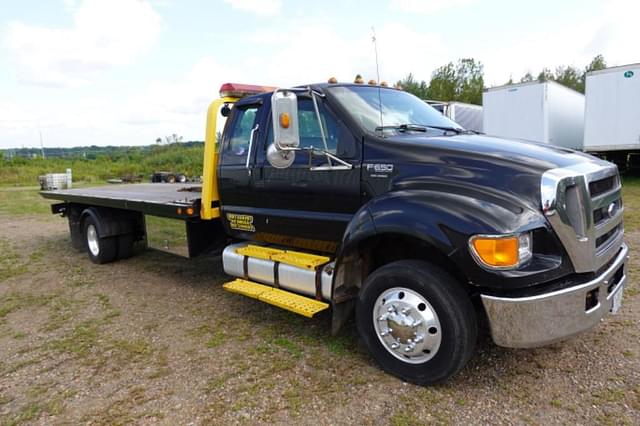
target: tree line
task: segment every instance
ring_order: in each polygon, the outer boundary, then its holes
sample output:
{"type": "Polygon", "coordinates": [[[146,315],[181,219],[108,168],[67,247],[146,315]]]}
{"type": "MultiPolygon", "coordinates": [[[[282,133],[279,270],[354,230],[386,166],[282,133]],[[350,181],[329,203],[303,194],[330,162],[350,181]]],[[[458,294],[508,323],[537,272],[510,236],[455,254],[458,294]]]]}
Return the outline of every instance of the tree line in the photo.
{"type": "MultiPolygon", "coordinates": [[[[482,105],[482,93],[484,89],[484,67],[482,63],[472,58],[458,59],[457,63],[450,62],[438,68],[433,72],[429,81],[419,80],[411,73],[395,84],[403,89],[423,99],[442,101],[455,101],[482,105]]],[[[554,81],[582,93],[585,89],[585,80],[587,72],[603,69],[607,66],[603,55],[596,55],[587,66],[582,69],[574,66],[559,66],[553,72],[548,68],[543,68],[535,77],[529,70],[516,82],[512,77],[504,84],[514,84],[518,82],[545,81],[554,81]]]]}

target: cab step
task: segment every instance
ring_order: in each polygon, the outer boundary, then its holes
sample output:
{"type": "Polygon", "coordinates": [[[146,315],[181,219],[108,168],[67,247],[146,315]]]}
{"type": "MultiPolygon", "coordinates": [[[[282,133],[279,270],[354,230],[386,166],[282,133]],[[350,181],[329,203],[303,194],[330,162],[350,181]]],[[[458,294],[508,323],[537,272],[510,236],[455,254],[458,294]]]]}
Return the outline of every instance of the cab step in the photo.
{"type": "Polygon", "coordinates": [[[331,301],[335,262],[327,256],[291,250],[285,247],[268,246],[243,242],[227,246],[223,252],[222,260],[225,273],[231,276],[249,282],[254,282],[271,287],[293,293],[314,298],[319,301],[331,301]]]}
{"type": "Polygon", "coordinates": [[[250,244],[243,247],[236,249],[236,253],[245,256],[266,260],[277,261],[286,264],[310,270],[314,270],[330,261],[329,257],[289,250],[250,244]]]}
{"type": "Polygon", "coordinates": [[[233,281],[224,284],[223,288],[228,291],[250,297],[295,313],[311,318],[317,313],[329,308],[329,304],[280,289],[246,280],[237,278],[233,281]]]}

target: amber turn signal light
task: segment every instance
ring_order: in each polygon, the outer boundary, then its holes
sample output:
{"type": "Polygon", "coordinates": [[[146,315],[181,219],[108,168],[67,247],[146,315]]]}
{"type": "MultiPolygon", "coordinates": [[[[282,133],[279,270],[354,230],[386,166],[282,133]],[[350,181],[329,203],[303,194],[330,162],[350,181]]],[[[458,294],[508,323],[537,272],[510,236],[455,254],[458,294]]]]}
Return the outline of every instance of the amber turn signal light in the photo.
{"type": "Polygon", "coordinates": [[[280,125],[281,127],[286,129],[289,128],[290,124],[290,118],[289,114],[285,113],[281,113],[279,117],[280,125]]]}
{"type": "Polygon", "coordinates": [[[517,266],[520,262],[519,249],[519,238],[516,236],[501,237],[487,236],[476,236],[470,240],[472,251],[478,261],[487,266],[493,268],[508,268],[517,266]]]}

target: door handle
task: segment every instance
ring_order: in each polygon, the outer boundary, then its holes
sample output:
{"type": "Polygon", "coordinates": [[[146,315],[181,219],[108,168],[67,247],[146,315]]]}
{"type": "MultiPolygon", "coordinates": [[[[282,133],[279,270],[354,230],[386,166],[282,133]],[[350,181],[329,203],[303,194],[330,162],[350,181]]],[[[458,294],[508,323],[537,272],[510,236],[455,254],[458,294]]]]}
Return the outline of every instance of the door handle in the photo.
{"type": "Polygon", "coordinates": [[[252,148],[255,135],[259,128],[259,124],[256,124],[254,128],[251,130],[249,143],[246,162],[245,168],[249,169],[252,152],[252,148]]]}

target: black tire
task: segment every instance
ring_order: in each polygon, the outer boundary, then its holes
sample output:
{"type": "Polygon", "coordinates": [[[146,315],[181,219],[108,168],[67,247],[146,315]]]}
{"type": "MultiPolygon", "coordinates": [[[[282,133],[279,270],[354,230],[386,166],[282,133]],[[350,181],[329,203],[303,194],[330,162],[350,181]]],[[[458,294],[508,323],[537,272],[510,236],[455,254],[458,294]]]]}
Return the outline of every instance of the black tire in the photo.
{"type": "Polygon", "coordinates": [[[132,234],[125,234],[117,236],[117,259],[127,259],[133,256],[134,248],[134,239],[132,234]]]}
{"type": "MultiPolygon", "coordinates": [[[[475,348],[477,336],[477,321],[474,309],[469,297],[457,281],[448,273],[428,262],[413,260],[404,260],[388,264],[376,270],[366,279],[356,304],[356,318],[358,330],[365,346],[371,355],[381,366],[384,370],[406,381],[421,385],[433,384],[444,381],[462,369],[471,357],[475,348]],[[432,356],[423,362],[418,358],[412,363],[399,359],[402,354],[395,354],[382,343],[383,337],[379,337],[375,327],[374,308],[378,312],[377,300],[381,307],[385,300],[378,301],[379,297],[396,288],[408,289],[426,300],[437,316],[441,329],[439,336],[440,342],[435,354],[425,355],[418,353],[417,356],[432,356]]],[[[421,352],[429,354],[429,349],[421,352]]]]}
{"type": "Polygon", "coordinates": [[[83,223],[83,237],[85,248],[91,261],[97,264],[103,264],[111,262],[116,259],[118,245],[117,244],[117,237],[100,237],[98,229],[99,229],[97,224],[91,216],[87,216],[83,223]],[[90,248],[90,239],[97,243],[97,247],[90,248]],[[91,239],[93,232],[95,232],[98,238],[91,239]]]}

